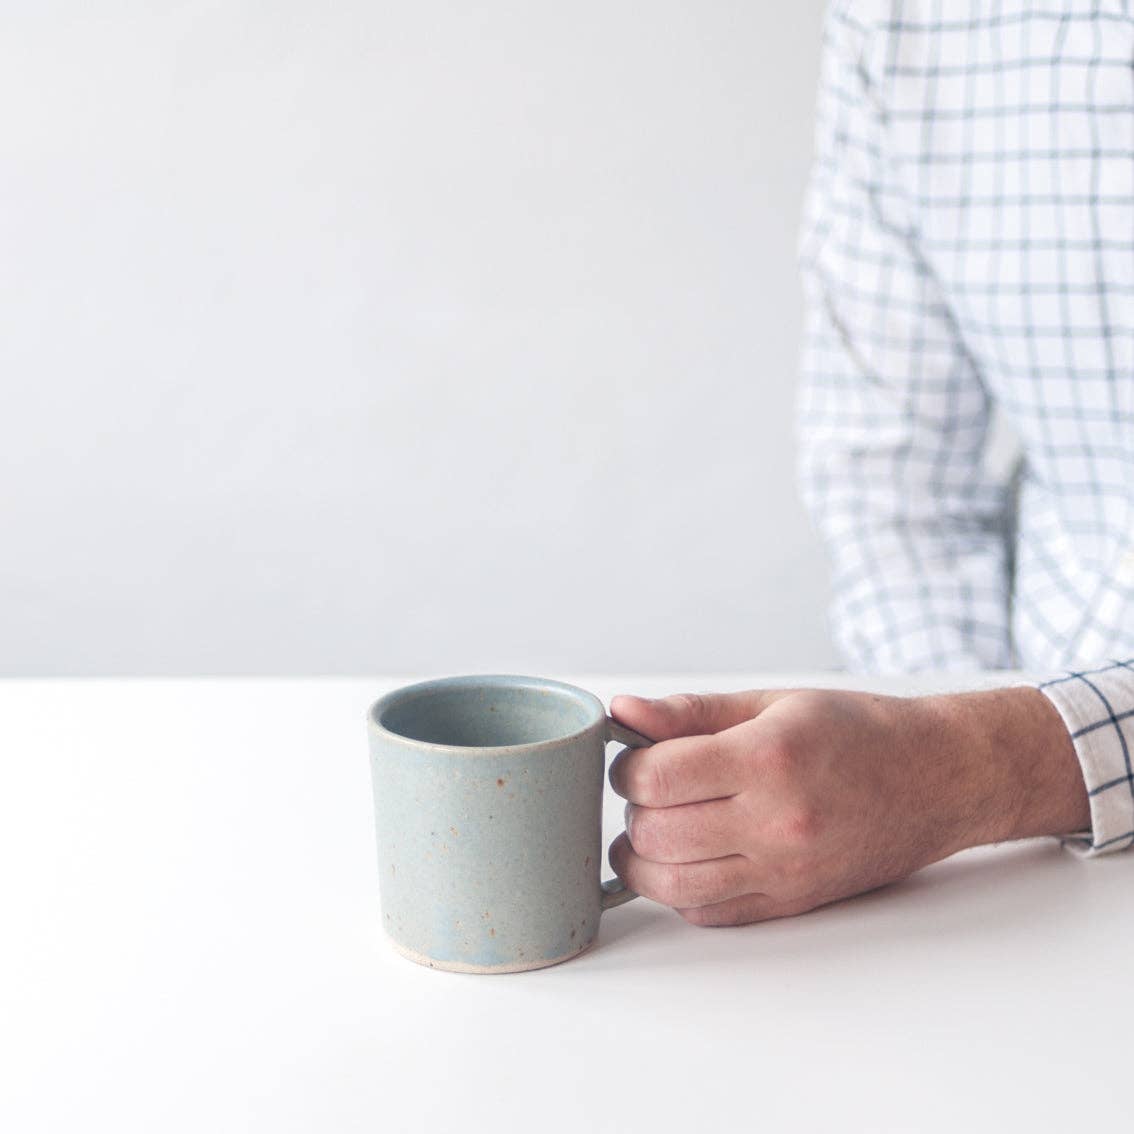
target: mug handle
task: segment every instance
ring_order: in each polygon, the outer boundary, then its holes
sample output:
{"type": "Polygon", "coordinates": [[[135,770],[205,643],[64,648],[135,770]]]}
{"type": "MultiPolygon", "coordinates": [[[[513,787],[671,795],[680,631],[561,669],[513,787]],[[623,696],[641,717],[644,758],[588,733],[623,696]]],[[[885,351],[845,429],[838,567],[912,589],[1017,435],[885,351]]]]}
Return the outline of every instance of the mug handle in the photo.
{"type": "MultiPolygon", "coordinates": [[[[634,892],[629,890],[620,878],[616,877],[601,883],[601,909],[604,911],[626,903],[639,896],[634,892]]],[[[652,740],[616,722],[607,715],[606,722],[606,743],[619,743],[629,747],[647,747],[653,744],[652,740]]]]}

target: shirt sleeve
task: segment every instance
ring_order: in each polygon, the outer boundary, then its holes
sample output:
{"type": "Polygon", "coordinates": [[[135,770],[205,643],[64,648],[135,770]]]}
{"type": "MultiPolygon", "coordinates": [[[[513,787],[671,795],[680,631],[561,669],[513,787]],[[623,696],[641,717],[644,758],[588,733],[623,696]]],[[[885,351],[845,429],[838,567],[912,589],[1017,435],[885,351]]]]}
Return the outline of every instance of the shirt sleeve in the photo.
{"type": "Polygon", "coordinates": [[[1082,769],[1089,799],[1092,831],[1064,837],[1063,844],[1088,856],[1127,848],[1134,844],[1134,779],[1131,754],[1134,749],[1134,659],[1114,662],[1100,669],[1062,674],[1037,686],[1056,707],[1069,731],[1082,769]]]}
{"type": "Polygon", "coordinates": [[[886,52],[877,35],[853,17],[858,6],[836,1],[829,10],[825,27],[818,98],[815,155],[800,240],[806,325],[797,411],[799,478],[803,501],[827,547],[832,577],[831,631],[848,664],[859,670],[883,672],[996,668],[1010,666],[1008,532],[1010,471],[1000,480],[985,471],[983,457],[990,418],[990,399],[932,271],[919,250],[915,214],[900,170],[887,154],[886,107],[871,65],[886,52]]]}

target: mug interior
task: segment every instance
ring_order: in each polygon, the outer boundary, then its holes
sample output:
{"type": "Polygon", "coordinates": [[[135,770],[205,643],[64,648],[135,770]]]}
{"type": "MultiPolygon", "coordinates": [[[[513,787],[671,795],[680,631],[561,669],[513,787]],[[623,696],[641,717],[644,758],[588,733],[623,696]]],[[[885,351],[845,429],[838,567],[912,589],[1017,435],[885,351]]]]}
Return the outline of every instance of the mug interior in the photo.
{"type": "Polygon", "coordinates": [[[376,722],[389,733],[427,744],[478,748],[522,745],[564,739],[586,729],[598,719],[599,712],[570,687],[547,684],[522,684],[471,678],[455,681],[451,679],[411,687],[391,697],[377,711],[376,722]]]}

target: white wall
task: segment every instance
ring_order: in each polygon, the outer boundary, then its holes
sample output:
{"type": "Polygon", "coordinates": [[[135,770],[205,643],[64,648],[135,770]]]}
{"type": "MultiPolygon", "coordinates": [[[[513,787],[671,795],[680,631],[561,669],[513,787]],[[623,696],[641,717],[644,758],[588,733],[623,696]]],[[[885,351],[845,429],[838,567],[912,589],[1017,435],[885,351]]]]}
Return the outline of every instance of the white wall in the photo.
{"type": "Polygon", "coordinates": [[[800,324],[795,229],[809,154],[821,4],[711,0],[559,3],[552,0],[126,3],[39,2],[6,7],[0,39],[0,292],[0,674],[263,673],[789,669],[830,664],[823,559],[795,497],[790,429],[800,324]]]}

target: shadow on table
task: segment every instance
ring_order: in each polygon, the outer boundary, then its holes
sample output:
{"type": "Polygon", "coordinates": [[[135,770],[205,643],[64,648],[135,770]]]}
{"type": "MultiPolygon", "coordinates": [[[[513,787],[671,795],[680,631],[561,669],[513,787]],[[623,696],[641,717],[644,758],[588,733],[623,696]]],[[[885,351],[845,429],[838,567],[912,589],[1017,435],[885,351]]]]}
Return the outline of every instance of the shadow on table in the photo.
{"type": "Polygon", "coordinates": [[[707,929],[690,926],[670,909],[642,900],[605,916],[590,962],[597,968],[685,967],[734,963],[738,956],[765,957],[789,951],[795,959],[816,959],[870,949],[955,948],[987,937],[993,928],[1002,942],[1032,940],[1045,933],[1070,932],[1097,904],[1124,901],[1134,883],[1134,856],[1119,855],[1087,862],[1061,848],[1054,840],[1033,840],[964,852],[901,881],[799,916],[737,928],[707,929]]]}

